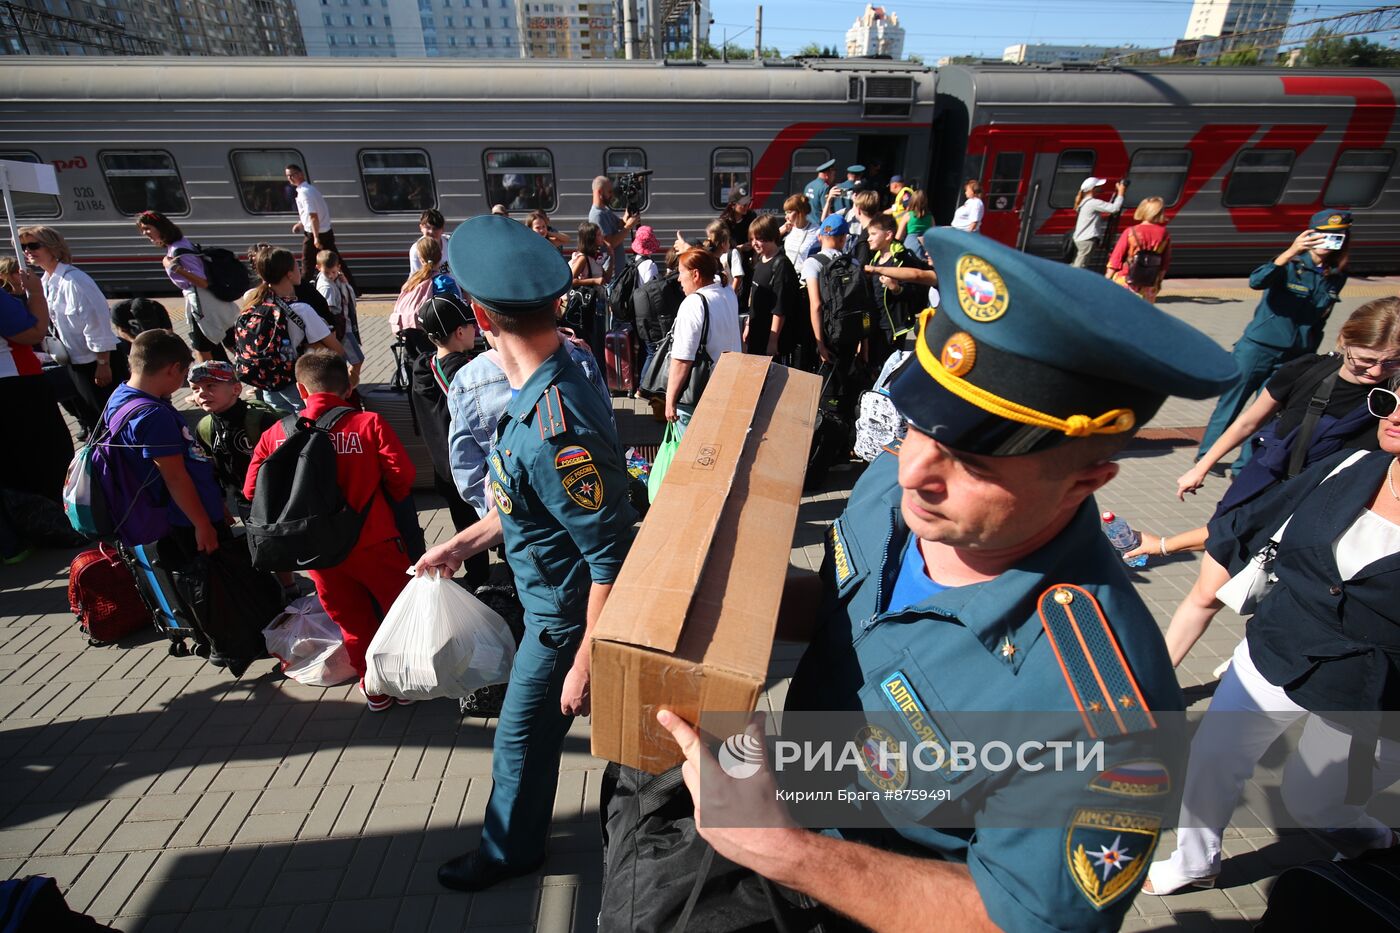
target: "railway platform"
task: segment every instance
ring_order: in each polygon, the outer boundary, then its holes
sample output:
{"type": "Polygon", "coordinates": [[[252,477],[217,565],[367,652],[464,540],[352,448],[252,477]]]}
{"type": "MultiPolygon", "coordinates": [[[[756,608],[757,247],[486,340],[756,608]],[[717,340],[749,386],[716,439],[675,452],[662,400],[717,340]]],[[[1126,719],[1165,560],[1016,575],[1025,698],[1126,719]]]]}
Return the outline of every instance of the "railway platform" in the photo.
{"type": "MultiPolygon", "coordinates": [[[[0,876],[46,873],[56,877],[72,905],[128,933],[475,931],[479,933],[577,933],[594,929],[602,884],[597,799],[602,763],[589,754],[589,722],[577,721],[566,742],[557,795],[550,855],[542,872],[472,896],[445,891],[434,879],[439,862],[474,846],[489,789],[492,722],[460,717],[455,701],[439,700],[370,715],[355,687],[307,688],[282,678],[272,661],[258,662],[239,680],[194,658],[171,658],[154,632],[108,648],[86,647],[66,606],[66,566],[73,552],[49,550],[0,573],[0,876]]],[[[1229,829],[1219,888],[1168,898],[1137,897],[1124,929],[1244,930],[1261,915],[1271,880],[1288,864],[1331,855],[1304,833],[1229,829]]],[[[1211,403],[1171,399],[1151,425],[1167,436],[1135,445],[1122,459],[1122,473],[1098,499],[1136,526],[1160,532],[1181,531],[1204,522],[1224,484],[1213,477],[1201,496],[1175,502],[1175,479],[1192,461],[1191,433],[1205,423],[1211,403]]],[[[1159,305],[1228,346],[1244,327],[1255,301],[1241,281],[1169,283],[1159,305]]],[[[856,472],[838,468],[824,490],[803,499],[791,563],[814,570],[821,560],[823,529],[842,509],[856,472]]],[[[1203,706],[1214,688],[1213,671],[1241,638],[1244,622],[1226,609],[1179,670],[1192,704],[1203,706]]],[[[1178,555],[1136,572],[1139,589],[1162,627],[1195,578],[1196,558],[1178,555]]],[[[390,370],[386,301],[361,304],[368,357],[364,379],[384,382],[390,370]]],[[[1352,280],[1333,316],[1332,331],[1363,300],[1400,291],[1400,280],[1352,280]]],[[[780,643],[762,705],[779,709],[800,649],[780,643]]],[[[637,402],[615,401],[626,442],[646,443],[660,434],[637,402]]],[[[421,514],[430,544],[450,533],[447,513],[430,496],[419,494],[421,514]]],[[[1252,782],[1243,803],[1265,827],[1278,800],[1262,784],[1252,782]]],[[[1264,770],[1279,770],[1278,756],[1266,756],[1264,770]]]]}

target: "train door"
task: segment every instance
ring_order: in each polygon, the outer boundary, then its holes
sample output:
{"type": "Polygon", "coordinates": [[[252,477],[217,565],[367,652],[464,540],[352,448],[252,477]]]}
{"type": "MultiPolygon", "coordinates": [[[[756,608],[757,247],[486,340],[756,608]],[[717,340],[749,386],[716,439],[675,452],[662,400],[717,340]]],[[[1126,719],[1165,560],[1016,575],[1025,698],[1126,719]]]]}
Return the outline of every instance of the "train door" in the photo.
{"type": "Polygon", "coordinates": [[[915,169],[905,165],[904,160],[908,138],[903,136],[863,135],[857,138],[857,163],[867,167],[867,178],[881,185],[887,184],[889,178],[895,174],[911,175],[915,169]]]}
{"type": "Polygon", "coordinates": [[[1021,247],[1026,226],[1030,218],[1032,203],[1030,188],[1031,170],[1038,141],[1036,137],[1015,131],[1007,132],[992,126],[987,133],[982,183],[985,214],[980,230],[983,234],[1013,247],[1021,247]]]}

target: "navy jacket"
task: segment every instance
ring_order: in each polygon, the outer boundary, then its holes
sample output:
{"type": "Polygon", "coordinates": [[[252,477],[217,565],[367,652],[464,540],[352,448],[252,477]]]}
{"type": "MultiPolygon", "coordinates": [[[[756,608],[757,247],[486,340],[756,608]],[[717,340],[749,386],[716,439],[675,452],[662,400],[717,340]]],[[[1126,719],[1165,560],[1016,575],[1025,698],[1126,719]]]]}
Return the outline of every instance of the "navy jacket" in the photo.
{"type": "Polygon", "coordinates": [[[1400,629],[1395,610],[1400,604],[1400,554],[1391,554],[1371,563],[1350,580],[1341,581],[1332,546],[1374,496],[1393,458],[1388,452],[1373,452],[1328,480],[1330,471],[1355,451],[1341,451],[1210,525],[1208,551],[1232,572],[1237,572],[1277,529],[1285,516],[1293,516],[1277,551],[1274,568],[1278,581],[1246,628],[1251,658],[1260,672],[1301,706],[1313,711],[1355,711],[1400,710],[1400,629]]]}

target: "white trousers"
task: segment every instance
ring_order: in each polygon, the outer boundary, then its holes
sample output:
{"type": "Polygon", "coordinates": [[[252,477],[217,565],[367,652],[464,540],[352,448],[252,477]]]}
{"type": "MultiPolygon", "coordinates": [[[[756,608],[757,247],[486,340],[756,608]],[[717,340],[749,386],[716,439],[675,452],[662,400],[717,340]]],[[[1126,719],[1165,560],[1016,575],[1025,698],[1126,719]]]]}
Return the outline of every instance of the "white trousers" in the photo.
{"type": "MultiPolygon", "coordinates": [[[[1198,879],[1213,876],[1221,869],[1221,837],[1251,775],[1266,750],[1292,723],[1309,712],[1290,700],[1285,691],[1269,682],[1253,665],[1246,641],[1241,641],[1192,742],[1177,833],[1177,847],[1170,858],[1173,871],[1181,877],[1198,879]]],[[[1284,804],[1297,823],[1327,838],[1345,857],[1391,844],[1391,830],[1366,813],[1363,806],[1345,804],[1350,735],[1318,717],[1310,715],[1297,749],[1286,763],[1281,791],[1284,804]]],[[[1384,739],[1379,744],[1372,786],[1377,794],[1400,778],[1400,742],[1384,739]]]]}

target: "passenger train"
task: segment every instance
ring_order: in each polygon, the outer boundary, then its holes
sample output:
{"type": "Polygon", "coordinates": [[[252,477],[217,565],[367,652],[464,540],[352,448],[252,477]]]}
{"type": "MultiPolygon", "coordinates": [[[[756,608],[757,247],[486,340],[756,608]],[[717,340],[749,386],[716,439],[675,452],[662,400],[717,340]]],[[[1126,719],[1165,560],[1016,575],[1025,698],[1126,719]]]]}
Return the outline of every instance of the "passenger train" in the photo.
{"type": "Polygon", "coordinates": [[[114,295],[167,288],[157,255],[134,228],[134,215],[149,208],[167,213],[196,241],[243,251],[254,241],[299,245],[285,164],[300,163],[330,204],[338,244],[363,286],[395,290],[405,276],[420,210],[436,205],[453,224],[503,203],[516,217],[541,207],[565,233],[587,216],[592,177],[648,169],[641,210],[665,244],[677,229],[693,235],[723,207],[734,185],[748,186],[759,210],[777,212],[824,161],[859,162],[929,190],[937,222],[949,221],[968,177],[982,181],[987,212],[982,234],[1037,254],[1056,255],[1074,221],[1073,196],[1087,175],[1129,179],[1128,208],[1154,193],[1166,199],[1174,244],[1173,275],[1240,275],[1279,252],[1321,207],[1355,210],[1352,272],[1400,272],[1400,185],[1393,170],[1400,137],[1395,118],[1400,75],[1392,71],[1190,67],[1061,69],[998,65],[928,69],[908,63],[855,59],[739,63],[412,61],[13,58],[0,65],[0,158],[50,163],[58,170],[60,196],[17,195],[21,222],[48,222],[66,234],[78,261],[114,295]]]}

